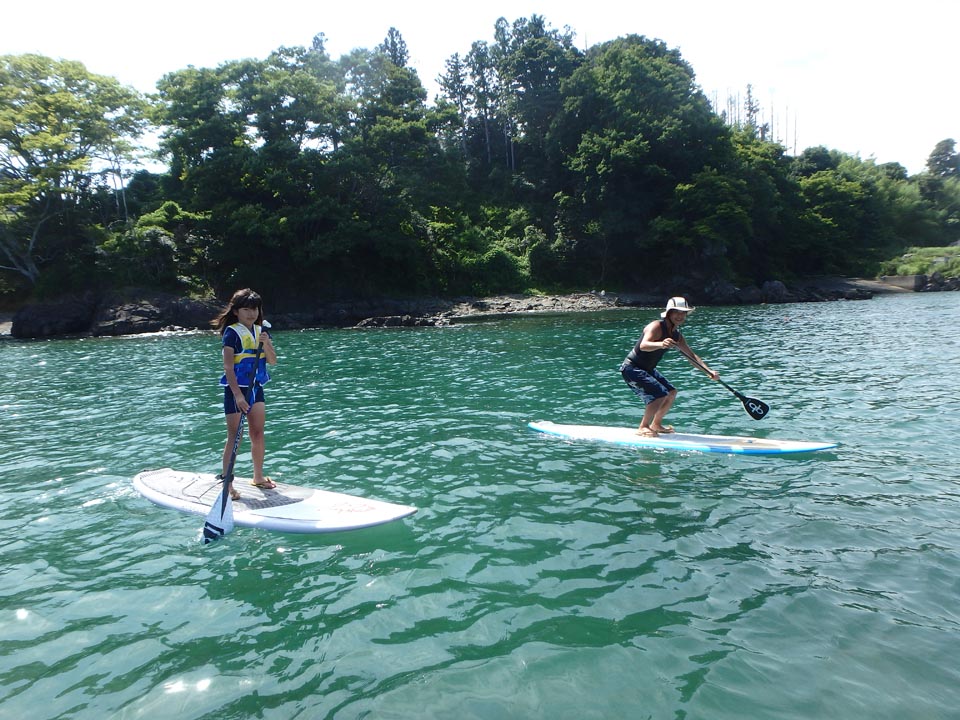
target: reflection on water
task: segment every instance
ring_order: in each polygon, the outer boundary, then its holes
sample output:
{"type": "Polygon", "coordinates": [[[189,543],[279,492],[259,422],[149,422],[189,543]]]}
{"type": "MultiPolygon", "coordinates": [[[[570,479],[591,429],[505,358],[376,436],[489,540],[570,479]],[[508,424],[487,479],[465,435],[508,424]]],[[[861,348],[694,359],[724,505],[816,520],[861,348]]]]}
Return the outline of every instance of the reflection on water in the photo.
{"type": "Polygon", "coordinates": [[[771,405],[770,417],[754,422],[733,396],[672,356],[662,366],[681,392],[670,420],[685,431],[838,441],[837,451],[784,458],[719,456],[565,442],[527,431],[528,420],[634,425],[642,410],[616,371],[652,311],[634,310],[433,329],[277,332],[281,362],[268,389],[268,472],[283,480],[417,505],[418,515],[393,525],[327,536],[290,536],[241,528],[213,547],[197,543],[198,519],[157,508],[134,493],[129,479],[142,469],[169,466],[215,472],[223,442],[217,338],[206,334],[0,344],[6,395],[0,402],[0,521],[5,537],[0,644],[0,704],[11,717],[610,717],[951,717],[958,698],[952,651],[957,643],[958,509],[956,419],[960,414],[960,297],[916,295],[861,302],[699,309],[684,329],[693,346],[733,386],[771,405]]]}

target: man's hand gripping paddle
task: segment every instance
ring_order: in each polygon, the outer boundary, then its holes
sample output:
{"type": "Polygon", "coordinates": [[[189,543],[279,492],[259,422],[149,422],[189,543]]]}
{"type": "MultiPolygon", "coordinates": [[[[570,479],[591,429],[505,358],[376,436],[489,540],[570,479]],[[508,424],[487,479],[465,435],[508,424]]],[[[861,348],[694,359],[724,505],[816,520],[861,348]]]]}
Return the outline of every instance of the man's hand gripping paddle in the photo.
{"type": "MultiPolygon", "coordinates": [[[[233,472],[240,442],[242,438],[246,413],[242,413],[235,436],[227,472],[223,475],[221,491],[207,515],[203,529],[203,543],[207,544],[224,536],[233,529],[233,522],[232,501],[230,496],[229,487],[233,479],[233,472]]],[[[262,333],[271,326],[265,319],[261,326],[260,337],[248,383],[249,392],[248,403],[252,407],[256,394],[256,379],[263,347],[262,333]]]]}

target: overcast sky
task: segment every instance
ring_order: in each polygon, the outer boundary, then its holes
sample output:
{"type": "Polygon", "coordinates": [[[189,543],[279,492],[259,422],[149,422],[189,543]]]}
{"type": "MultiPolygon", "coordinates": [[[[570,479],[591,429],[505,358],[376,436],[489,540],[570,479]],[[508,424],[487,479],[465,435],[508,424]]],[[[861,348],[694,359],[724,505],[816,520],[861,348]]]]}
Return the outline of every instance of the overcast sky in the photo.
{"type": "Polygon", "coordinates": [[[728,95],[742,98],[749,83],[775,135],[792,153],[817,144],[881,162],[901,162],[911,174],[922,171],[933,147],[946,137],[960,141],[960,91],[957,81],[960,4],[957,0],[917,0],[889,5],[871,0],[820,0],[755,2],[704,0],[568,0],[452,2],[377,0],[358,2],[274,0],[270,2],[204,0],[133,3],[51,0],[32,2],[18,1],[3,8],[2,53],[34,53],[83,62],[93,72],[108,75],[147,93],[165,73],[188,67],[214,67],[226,61],[249,57],[263,58],[280,46],[309,46],[315,33],[325,33],[327,50],[334,59],[356,47],[373,48],[383,41],[390,27],[398,28],[431,99],[446,59],[454,53],[465,54],[475,40],[493,41],[494,21],[542,15],[554,29],[572,28],[580,49],[629,33],[660,39],[689,61],[705,94],[725,108],[728,95]]]}

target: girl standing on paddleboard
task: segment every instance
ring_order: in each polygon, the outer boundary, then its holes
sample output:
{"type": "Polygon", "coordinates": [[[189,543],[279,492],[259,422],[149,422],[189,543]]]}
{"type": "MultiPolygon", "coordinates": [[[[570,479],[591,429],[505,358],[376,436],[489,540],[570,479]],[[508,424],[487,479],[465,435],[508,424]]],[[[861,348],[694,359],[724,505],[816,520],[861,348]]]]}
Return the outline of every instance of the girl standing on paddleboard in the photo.
{"type": "Polygon", "coordinates": [[[694,310],[683,297],[673,297],[668,300],[665,311],[660,315],[660,320],[655,320],[646,325],[642,335],[620,367],[622,377],[633,390],[644,402],[646,406],[637,434],[647,437],[656,437],[659,433],[675,433],[673,426],[663,424],[663,419],[672,406],[678,390],[655,368],[666,351],[675,347],[689,359],[695,359],[706,373],[715,380],[719,377],[718,373],[710,369],[703,360],[692,351],[681,334],[680,329],[688,314],[694,310]]]}
{"type": "MultiPolygon", "coordinates": [[[[242,412],[246,414],[254,472],[253,485],[263,489],[273,489],[277,485],[262,472],[265,454],[264,426],[265,422],[265,402],[263,386],[270,378],[266,365],[276,365],[277,357],[270,335],[263,327],[262,299],[260,295],[247,287],[235,292],[226,308],[211,323],[222,335],[223,374],[219,383],[224,389],[224,410],[227,426],[227,437],[223,454],[223,475],[227,474],[233,461],[233,443],[239,427],[242,412]],[[251,397],[249,385],[256,364],[253,397],[251,397]],[[262,346],[259,362],[255,360],[260,342],[262,346]]],[[[235,500],[240,498],[240,494],[230,482],[231,497],[235,500]]]]}

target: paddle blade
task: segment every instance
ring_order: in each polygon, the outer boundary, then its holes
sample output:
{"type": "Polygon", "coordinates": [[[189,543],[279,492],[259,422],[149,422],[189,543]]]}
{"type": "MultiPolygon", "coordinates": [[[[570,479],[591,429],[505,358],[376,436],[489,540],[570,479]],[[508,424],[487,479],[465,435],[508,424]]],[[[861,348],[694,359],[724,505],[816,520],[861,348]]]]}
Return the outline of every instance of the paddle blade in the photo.
{"type": "Polygon", "coordinates": [[[741,401],[746,412],[755,420],[760,420],[767,416],[770,409],[767,404],[754,398],[749,398],[737,393],[737,396],[741,401]]]}
{"type": "Polygon", "coordinates": [[[233,505],[229,492],[223,487],[205,519],[202,533],[204,545],[221,538],[234,528],[233,505]]]}

